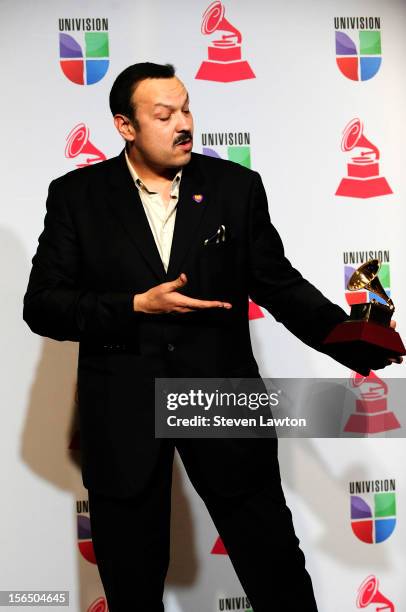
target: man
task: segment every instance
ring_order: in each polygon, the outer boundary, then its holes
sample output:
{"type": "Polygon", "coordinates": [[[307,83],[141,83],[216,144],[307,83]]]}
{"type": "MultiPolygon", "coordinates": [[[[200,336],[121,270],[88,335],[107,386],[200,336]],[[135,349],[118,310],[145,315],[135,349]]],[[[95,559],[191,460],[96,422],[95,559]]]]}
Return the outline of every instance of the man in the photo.
{"type": "Polygon", "coordinates": [[[236,164],[191,153],[193,128],[187,91],[170,65],[133,64],[117,77],[110,94],[110,105],[116,127],[126,142],[126,149],[116,158],[66,175],[50,183],[44,230],[35,256],[25,301],[24,318],[34,332],[59,340],[80,341],[78,379],[83,481],[88,490],[93,541],[99,569],[111,612],[134,610],[132,594],[137,592],[137,608],[154,612],[163,610],[162,595],[169,558],[169,524],[172,463],[175,445],[192,482],[206,504],[255,612],[269,612],[269,588],[276,609],[283,609],[287,592],[292,610],[317,611],[312,587],[280,484],[276,439],[222,440],[160,440],[154,438],[154,377],[259,377],[251,347],[247,312],[249,295],[302,340],[319,351],[328,332],[348,316],[294,270],[284,255],[281,240],[270,222],[266,197],[259,175],[236,164]]]}

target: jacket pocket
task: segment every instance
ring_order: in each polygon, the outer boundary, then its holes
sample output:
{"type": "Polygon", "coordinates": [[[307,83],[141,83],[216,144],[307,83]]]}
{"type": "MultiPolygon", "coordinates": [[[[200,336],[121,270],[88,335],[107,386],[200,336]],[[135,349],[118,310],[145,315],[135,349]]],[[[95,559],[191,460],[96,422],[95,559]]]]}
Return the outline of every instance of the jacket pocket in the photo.
{"type": "Polygon", "coordinates": [[[233,262],[233,247],[232,242],[227,242],[213,243],[201,247],[199,257],[200,278],[203,291],[209,296],[205,299],[213,299],[228,300],[229,298],[232,285],[232,279],[234,275],[233,262]]]}

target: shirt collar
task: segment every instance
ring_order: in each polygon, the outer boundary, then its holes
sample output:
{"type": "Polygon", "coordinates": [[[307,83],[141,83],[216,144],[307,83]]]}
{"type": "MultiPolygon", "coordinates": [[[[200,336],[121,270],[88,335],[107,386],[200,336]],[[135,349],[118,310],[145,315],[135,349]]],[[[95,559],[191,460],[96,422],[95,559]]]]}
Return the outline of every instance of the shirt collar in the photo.
{"type": "MultiPolygon", "coordinates": [[[[148,191],[150,190],[147,187],[142,181],[138,175],[135,169],[131,163],[126,150],[125,151],[125,157],[128,168],[136,186],[140,190],[144,189],[147,193],[152,194],[157,192],[148,191]]],[[[177,173],[174,178],[172,182],[171,193],[173,193],[179,189],[179,187],[182,175],[182,167],[177,173]]]]}

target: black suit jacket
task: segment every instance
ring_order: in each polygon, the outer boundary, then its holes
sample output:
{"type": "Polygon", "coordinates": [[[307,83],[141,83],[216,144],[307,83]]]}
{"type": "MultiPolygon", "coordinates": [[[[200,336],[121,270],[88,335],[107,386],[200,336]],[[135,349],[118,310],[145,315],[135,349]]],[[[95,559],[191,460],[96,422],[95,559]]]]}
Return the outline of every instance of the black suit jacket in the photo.
{"type": "Polygon", "coordinates": [[[83,477],[85,486],[104,492],[125,495],[135,493],[149,476],[158,457],[160,441],[154,439],[153,382],[156,376],[214,377],[231,376],[258,376],[258,368],[251,349],[248,316],[248,296],[267,309],[302,341],[322,351],[322,340],[335,325],[347,318],[345,312],[326,298],[294,269],[285,257],[280,237],[270,221],[266,196],[259,174],[237,164],[196,154],[183,171],[169,268],[166,275],[123,152],[120,156],[93,166],[74,171],[52,182],[49,189],[44,230],[39,239],[24,304],[24,319],[35,333],[59,340],[79,341],[78,384],[83,477]],[[221,309],[183,314],[149,315],[133,312],[133,296],[167,280],[174,279],[183,271],[190,280],[182,292],[196,298],[228,300],[234,305],[230,311],[221,309]],[[215,234],[220,225],[225,225],[225,242],[203,242],[215,234]]]}

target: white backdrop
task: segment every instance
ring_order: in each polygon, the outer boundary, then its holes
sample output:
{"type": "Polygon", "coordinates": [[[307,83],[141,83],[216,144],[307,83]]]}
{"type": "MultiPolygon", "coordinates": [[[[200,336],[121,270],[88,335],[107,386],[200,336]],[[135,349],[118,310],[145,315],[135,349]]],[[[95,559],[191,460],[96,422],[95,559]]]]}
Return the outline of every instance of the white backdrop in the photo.
{"type": "MultiPolygon", "coordinates": [[[[79,122],[88,126],[90,142],[108,158],[119,153],[123,144],[114,129],[108,106],[108,93],[116,75],[129,64],[141,61],[172,62],[189,90],[196,126],[194,151],[203,152],[202,134],[249,133],[251,167],[261,173],[268,193],[272,219],[282,235],[289,259],[328,296],[345,308],[343,252],[390,250],[390,287],[400,332],[406,328],[405,254],[405,194],[406,89],[404,77],[406,6],[403,0],[313,0],[225,1],[226,17],[242,34],[242,53],[256,77],[227,83],[194,79],[201,63],[206,58],[209,40],[221,35],[204,36],[200,31],[202,15],[210,3],[206,0],[140,1],[2,0],[0,25],[2,46],[2,154],[1,285],[3,312],[1,319],[3,391],[0,455],[1,470],[0,589],[69,589],[72,611],[85,611],[103,594],[95,565],[78,552],[77,509],[86,518],[86,490],[82,487],[76,452],[68,449],[74,429],[76,345],[34,337],[22,321],[22,301],[44,214],[48,182],[86,161],[86,154],[65,158],[66,137],[79,122]],[[59,19],[108,18],[109,67],[105,77],[91,85],[76,85],[63,74],[59,64],[59,19]],[[379,17],[383,64],[371,80],[354,81],[344,76],[336,65],[334,17],[379,17]],[[394,194],[364,198],[335,196],[350,154],[341,150],[342,131],[355,116],[363,120],[366,137],[380,150],[380,175],[385,176],[394,194]]],[[[402,440],[381,439],[281,440],[280,459],[286,493],[313,579],[321,611],[355,611],[358,586],[371,573],[379,579],[381,591],[399,611],[406,608],[406,589],[404,584],[406,532],[404,516],[406,451],[402,440]],[[363,543],[351,530],[349,482],[391,478],[396,482],[397,525],[392,535],[381,543],[363,543]]],[[[210,554],[218,536],[202,503],[192,489],[180,465],[175,466],[172,557],[166,592],[168,612],[246,610],[240,599],[244,595],[225,554],[210,554]]],[[[350,376],[350,371],[301,344],[266,312],[265,317],[251,320],[252,341],[264,376],[350,376]]],[[[66,32],[83,46],[83,31],[66,32]]],[[[391,406],[400,421],[406,420],[402,406],[391,406]]],[[[403,364],[386,375],[405,377],[403,364]]],[[[358,29],[345,31],[358,45],[358,29]]],[[[227,147],[211,147],[226,158],[227,147]]],[[[272,582],[268,597],[272,606],[272,582]]]]}

